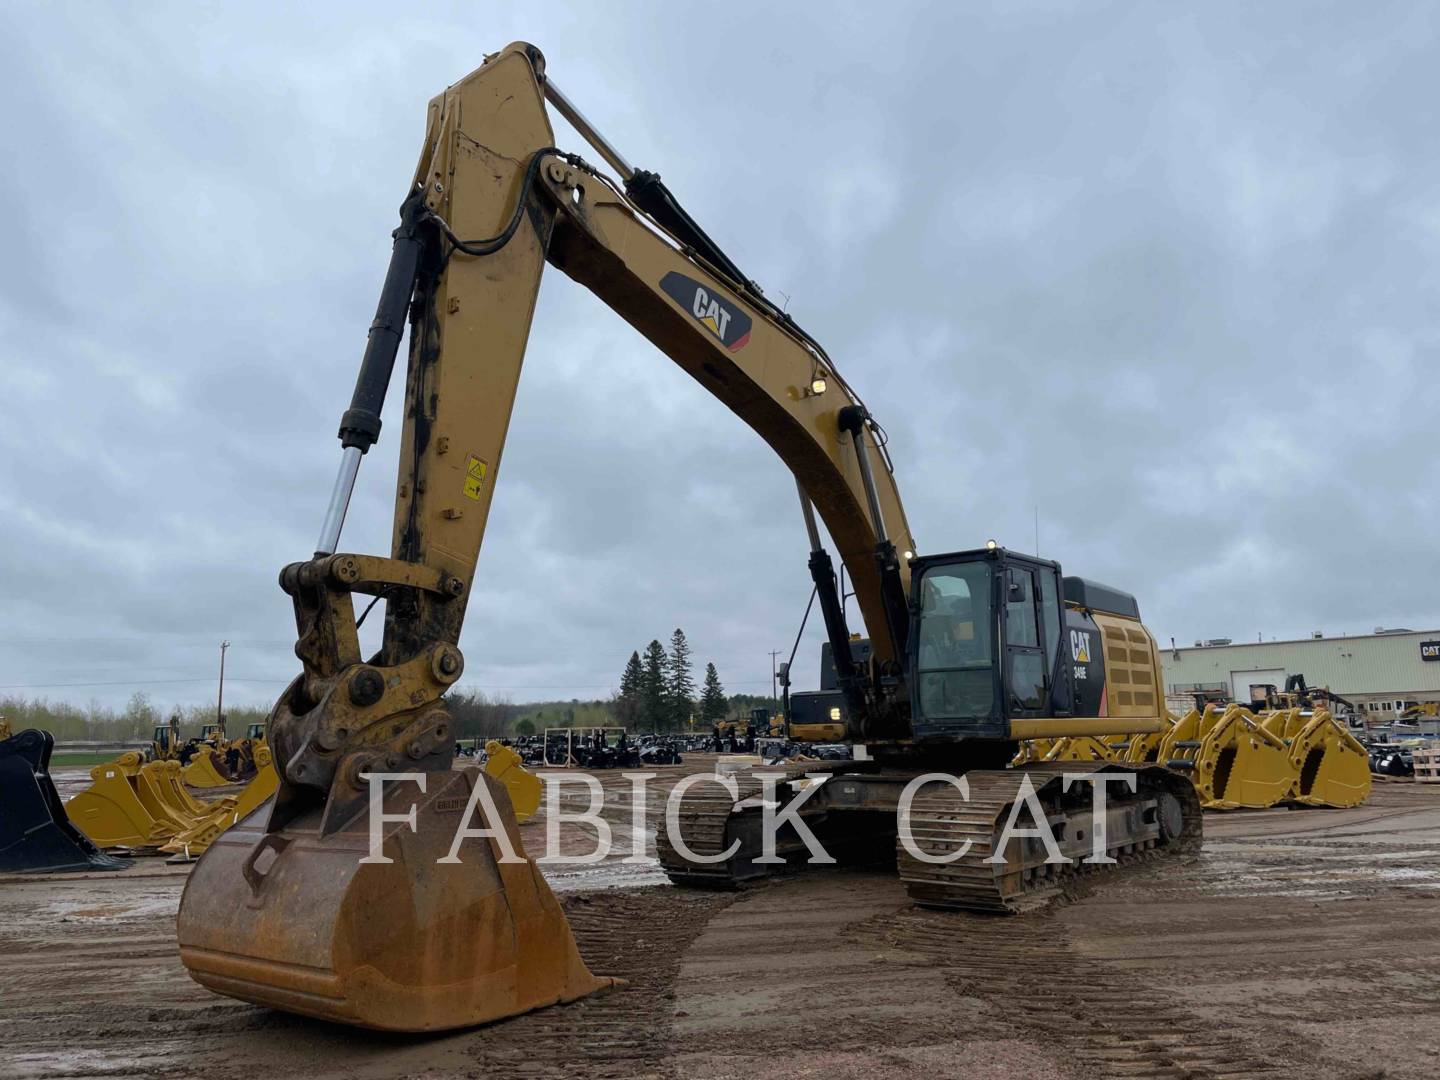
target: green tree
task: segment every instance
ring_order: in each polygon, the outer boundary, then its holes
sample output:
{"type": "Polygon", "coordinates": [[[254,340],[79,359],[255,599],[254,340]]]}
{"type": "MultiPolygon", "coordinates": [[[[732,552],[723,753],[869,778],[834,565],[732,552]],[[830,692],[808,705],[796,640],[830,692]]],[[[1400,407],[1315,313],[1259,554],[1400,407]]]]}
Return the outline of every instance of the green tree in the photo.
{"type": "Polygon", "coordinates": [[[515,725],[515,732],[519,735],[533,735],[535,732],[535,725],[528,719],[520,719],[515,725]]]}
{"type": "Polygon", "coordinates": [[[694,711],[695,685],[691,669],[691,649],[682,629],[678,628],[672,633],[666,684],[666,701],[668,718],[672,727],[683,730],[688,724],[694,711]]]}
{"type": "Polygon", "coordinates": [[[711,728],[726,716],[728,702],[714,663],[707,663],[700,703],[701,720],[704,727],[711,728]]]}
{"type": "Polygon", "coordinates": [[[665,652],[658,640],[653,640],[647,647],[643,658],[640,694],[640,718],[643,725],[648,726],[651,732],[658,732],[666,719],[667,708],[668,660],[665,652]]]}
{"type": "Polygon", "coordinates": [[[638,652],[632,652],[621,677],[619,690],[614,701],[616,717],[620,725],[628,728],[636,725],[640,716],[644,673],[638,652]]]}

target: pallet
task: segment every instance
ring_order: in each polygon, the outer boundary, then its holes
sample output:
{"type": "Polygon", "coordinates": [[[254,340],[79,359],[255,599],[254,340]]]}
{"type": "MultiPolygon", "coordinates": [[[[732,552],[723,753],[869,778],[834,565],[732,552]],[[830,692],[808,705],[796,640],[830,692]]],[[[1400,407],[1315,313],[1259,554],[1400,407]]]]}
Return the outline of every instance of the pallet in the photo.
{"type": "Polygon", "coordinates": [[[1429,783],[1440,784],[1440,747],[1414,751],[1415,781],[1419,783],[1429,783]]]}

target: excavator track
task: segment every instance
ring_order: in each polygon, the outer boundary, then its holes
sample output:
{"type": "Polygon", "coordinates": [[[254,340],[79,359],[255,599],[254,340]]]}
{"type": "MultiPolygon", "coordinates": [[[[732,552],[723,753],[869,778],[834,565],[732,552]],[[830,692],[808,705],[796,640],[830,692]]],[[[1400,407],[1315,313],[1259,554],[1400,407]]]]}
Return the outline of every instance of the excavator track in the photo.
{"type": "MultiPolygon", "coordinates": [[[[827,843],[853,832],[846,819],[857,809],[871,812],[865,825],[873,829],[876,813],[888,810],[900,876],[912,900],[923,906],[1006,914],[1024,911],[1050,902],[1083,877],[1114,874],[1155,857],[1191,854],[1199,850],[1202,833],[1200,802],[1190,781],[1162,768],[1056,762],[1023,768],[967,772],[968,798],[951,784],[929,784],[914,797],[907,820],[913,848],[926,856],[948,862],[924,861],[899,841],[895,812],[899,793],[914,774],[840,772],[839,768],[803,806],[800,815],[827,843]],[[1093,854],[1091,784],[1081,780],[1065,791],[1063,775],[1085,773],[1134,774],[1137,790],[1113,782],[1106,787],[1106,865],[1086,862],[1093,854]],[[1035,824],[1022,809],[1000,859],[991,863],[1027,776],[1064,860],[1051,863],[1043,840],[1022,834],[1035,824]]],[[[735,775],[738,799],[717,784],[702,785],[685,794],[678,817],[683,844],[699,857],[715,857],[739,840],[740,846],[728,860],[700,863],[687,859],[670,843],[665,827],[657,831],[657,849],[663,868],[676,885],[731,889],[778,867],[753,861],[760,852],[763,784],[760,774],[735,775]]],[[[790,791],[787,782],[817,774],[813,766],[773,771],[781,799],[790,791]]],[[[780,856],[804,850],[797,839],[782,836],[776,846],[780,856]]]]}
{"type": "MultiPolygon", "coordinates": [[[[1134,768],[1058,762],[1013,769],[968,772],[969,799],[951,785],[932,785],[913,800],[909,821],[915,849],[933,858],[960,856],[945,864],[924,861],[901,845],[897,845],[898,869],[911,899],[923,906],[1014,914],[1051,902],[1084,875],[1115,873],[1159,855],[1186,855],[1198,851],[1203,834],[1200,802],[1190,781],[1159,767],[1134,768]],[[1099,864],[1082,861],[1092,857],[1092,804],[1086,783],[1063,792],[1064,773],[1135,774],[1136,792],[1108,784],[1106,854],[1114,863],[1099,864]],[[1020,792],[1022,775],[1029,778],[1065,862],[1047,861],[1047,849],[1038,837],[1012,837],[996,861],[997,846],[1020,792]]],[[[1019,829],[1033,826],[1031,814],[1022,811],[1015,824],[1019,829]]]]}
{"type": "MultiPolygon", "coordinates": [[[[701,858],[718,856],[738,838],[742,839],[742,846],[735,856],[725,861],[698,863],[689,860],[670,843],[669,831],[663,824],[657,831],[657,854],[667,875],[677,885],[706,888],[730,888],[747,879],[762,876],[769,867],[753,865],[751,860],[759,853],[758,846],[746,846],[742,834],[752,833],[757,837],[764,782],[758,774],[732,774],[738,791],[738,799],[718,783],[699,785],[686,793],[678,811],[679,829],[685,846],[701,858]]],[[[769,770],[771,775],[783,774],[786,781],[805,776],[804,769],[780,770],[769,770]]]]}

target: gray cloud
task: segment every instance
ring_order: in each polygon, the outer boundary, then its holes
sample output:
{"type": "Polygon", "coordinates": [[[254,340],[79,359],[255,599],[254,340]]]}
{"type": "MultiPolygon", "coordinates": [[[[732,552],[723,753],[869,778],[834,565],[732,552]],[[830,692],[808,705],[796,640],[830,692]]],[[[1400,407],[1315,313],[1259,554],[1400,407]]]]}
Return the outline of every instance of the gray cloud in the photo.
{"type": "MultiPolygon", "coordinates": [[[[1029,550],[1038,506],[1041,551],[1076,571],[1134,590],[1157,637],[1273,636],[1440,623],[1440,588],[1429,571],[1440,520],[1433,483],[1440,231],[1435,130],[1435,17],[1429,4],[1113,5],[902,6],[878,23],[872,5],[594,6],[458,5],[397,18],[392,8],[6,7],[0,49],[10,142],[0,185],[11,219],[0,277],[1,684],[76,700],[123,701],[138,684],[163,701],[202,698],[208,677],[220,637],[232,638],[236,697],[263,704],[292,676],[290,613],[274,573],[310,550],[339,453],[333,431],[351,386],[430,96],[516,37],[540,44],[554,77],[632,160],[659,171],[733,256],[821,339],[888,429],[913,531],[926,552],[999,542],[1029,550]]],[[[734,690],[768,686],[768,650],[788,648],[809,591],[803,536],[788,475],[743,425],[561,273],[546,276],[465,640],[469,682],[520,698],[606,692],[629,651],[681,624],[734,690]]],[[[345,539],[352,550],[387,550],[398,413],[366,464],[345,539]]],[[[813,672],[813,627],[799,665],[813,672]]]]}

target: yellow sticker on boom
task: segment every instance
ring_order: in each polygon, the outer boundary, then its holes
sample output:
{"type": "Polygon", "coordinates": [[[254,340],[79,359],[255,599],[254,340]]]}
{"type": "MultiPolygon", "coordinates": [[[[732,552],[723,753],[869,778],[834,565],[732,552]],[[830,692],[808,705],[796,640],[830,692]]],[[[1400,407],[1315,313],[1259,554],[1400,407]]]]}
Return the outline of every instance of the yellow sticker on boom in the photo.
{"type": "Polygon", "coordinates": [[[471,454],[467,460],[467,473],[463,487],[464,494],[470,499],[478,501],[481,497],[482,485],[487,473],[487,466],[484,461],[471,454]]]}

